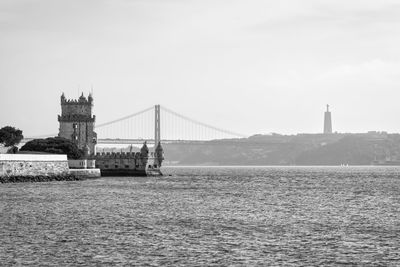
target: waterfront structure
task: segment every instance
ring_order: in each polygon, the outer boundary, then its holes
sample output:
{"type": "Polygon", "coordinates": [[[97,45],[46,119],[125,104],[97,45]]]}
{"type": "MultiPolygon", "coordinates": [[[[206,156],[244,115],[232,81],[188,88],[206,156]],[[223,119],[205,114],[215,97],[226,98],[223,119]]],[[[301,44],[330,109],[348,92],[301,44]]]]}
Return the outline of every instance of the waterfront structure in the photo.
{"type": "Polygon", "coordinates": [[[327,109],[324,115],[324,134],[332,134],[332,125],[331,112],[329,110],[329,105],[327,105],[327,109]]]}
{"type": "Polygon", "coordinates": [[[160,106],[156,105],[155,120],[155,138],[158,142],[155,152],[150,153],[145,141],[140,153],[104,154],[96,153],[95,148],[97,141],[97,135],[94,131],[95,123],[95,117],[92,113],[93,102],[93,98],[90,93],[87,99],[83,94],[76,100],[68,100],[63,93],[61,96],[61,115],[57,116],[60,124],[59,132],[58,136],[71,140],[77,144],[78,148],[82,149],[85,153],[84,159],[74,161],[70,160],[70,169],[73,171],[77,170],[81,171],[86,170],[89,172],[92,170],[100,169],[102,176],[116,176],[123,175],[127,176],[148,175],[161,175],[160,167],[164,158],[163,151],[160,141],[160,106]],[[86,165],[90,163],[90,168],[86,165]]]}
{"type": "Polygon", "coordinates": [[[162,175],[160,168],[162,163],[163,157],[163,151],[161,145],[159,144],[155,152],[149,152],[146,142],[145,142],[139,152],[117,153],[98,153],[95,155],[96,163],[96,168],[100,168],[102,176],[137,176],[158,175],[162,175]]]}
{"type": "Polygon", "coordinates": [[[71,140],[88,155],[95,154],[95,146],[97,142],[97,135],[94,131],[95,123],[95,117],[92,113],[93,102],[93,98],[91,94],[89,94],[87,99],[83,94],[77,100],[73,99],[66,99],[64,92],[61,96],[61,115],[58,116],[59,125],[59,132],[58,136],[71,140]]]}

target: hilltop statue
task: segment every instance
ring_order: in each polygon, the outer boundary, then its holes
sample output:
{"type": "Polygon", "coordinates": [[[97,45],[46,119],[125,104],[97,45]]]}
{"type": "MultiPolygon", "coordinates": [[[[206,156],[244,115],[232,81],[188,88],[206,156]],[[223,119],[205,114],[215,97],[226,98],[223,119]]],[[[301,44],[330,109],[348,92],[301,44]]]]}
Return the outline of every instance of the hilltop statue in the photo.
{"type": "Polygon", "coordinates": [[[324,134],[332,134],[332,121],[331,112],[329,110],[330,106],[328,104],[326,107],[327,109],[324,115],[324,134]]]}

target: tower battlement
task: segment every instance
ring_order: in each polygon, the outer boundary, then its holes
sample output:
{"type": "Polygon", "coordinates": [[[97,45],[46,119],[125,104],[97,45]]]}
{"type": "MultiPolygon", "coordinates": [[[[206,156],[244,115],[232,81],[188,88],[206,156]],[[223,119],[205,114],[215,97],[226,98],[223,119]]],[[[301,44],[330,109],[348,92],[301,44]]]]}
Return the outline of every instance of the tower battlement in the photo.
{"type": "Polygon", "coordinates": [[[89,94],[87,98],[83,94],[77,99],[68,99],[66,98],[64,92],[61,96],[61,105],[89,105],[93,106],[93,98],[91,94],[89,94]]]}
{"type": "Polygon", "coordinates": [[[138,152],[97,152],[95,156],[95,159],[119,159],[138,158],[144,158],[142,157],[150,158],[154,158],[155,156],[155,152],[152,152],[150,153],[146,156],[138,152]]]}
{"type": "Polygon", "coordinates": [[[61,114],[58,118],[58,122],[65,121],[74,121],[78,120],[95,122],[95,116],[92,116],[93,98],[90,93],[87,99],[83,94],[77,99],[67,99],[63,93],[61,96],[61,114]]]}

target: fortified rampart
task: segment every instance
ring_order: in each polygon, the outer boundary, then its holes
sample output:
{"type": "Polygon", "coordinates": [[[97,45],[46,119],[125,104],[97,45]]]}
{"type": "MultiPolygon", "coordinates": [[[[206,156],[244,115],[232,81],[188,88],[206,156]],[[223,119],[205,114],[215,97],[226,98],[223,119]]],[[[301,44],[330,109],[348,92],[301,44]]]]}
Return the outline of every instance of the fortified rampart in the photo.
{"type": "Polygon", "coordinates": [[[95,159],[96,161],[96,168],[103,169],[130,169],[145,170],[147,162],[148,162],[149,158],[148,156],[144,156],[139,152],[126,152],[128,153],[122,152],[112,153],[108,152],[106,153],[96,153],[95,159]]]}
{"type": "Polygon", "coordinates": [[[160,143],[157,147],[154,152],[149,152],[146,142],[145,142],[139,152],[118,152],[97,153],[94,157],[96,164],[96,168],[100,168],[102,176],[137,176],[158,175],[162,175],[160,168],[162,163],[163,157],[163,150],[160,143]]]}
{"type": "Polygon", "coordinates": [[[65,175],[69,174],[68,160],[66,155],[47,155],[25,154],[0,154],[0,177],[7,176],[54,176],[65,175]]]}

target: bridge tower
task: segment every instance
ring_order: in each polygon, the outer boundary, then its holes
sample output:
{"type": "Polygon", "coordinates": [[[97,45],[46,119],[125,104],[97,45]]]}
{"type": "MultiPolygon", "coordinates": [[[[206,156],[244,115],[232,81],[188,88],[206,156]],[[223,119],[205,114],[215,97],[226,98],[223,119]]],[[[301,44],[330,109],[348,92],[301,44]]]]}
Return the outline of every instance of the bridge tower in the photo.
{"type": "Polygon", "coordinates": [[[156,148],[158,144],[161,140],[160,131],[160,105],[155,105],[155,136],[154,138],[155,142],[155,146],[156,148]]]}
{"type": "Polygon", "coordinates": [[[59,125],[59,132],[58,136],[71,140],[77,144],[78,148],[83,149],[83,150],[88,149],[89,154],[95,154],[95,147],[97,140],[97,135],[94,131],[95,117],[92,113],[93,102],[93,98],[90,93],[87,99],[82,93],[78,100],[71,99],[73,100],[66,99],[64,92],[61,97],[61,115],[58,116],[59,125]]]}
{"type": "Polygon", "coordinates": [[[324,115],[324,134],[332,134],[332,127],[331,112],[329,110],[329,105],[327,105],[327,109],[324,115]]]}

